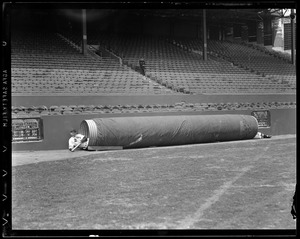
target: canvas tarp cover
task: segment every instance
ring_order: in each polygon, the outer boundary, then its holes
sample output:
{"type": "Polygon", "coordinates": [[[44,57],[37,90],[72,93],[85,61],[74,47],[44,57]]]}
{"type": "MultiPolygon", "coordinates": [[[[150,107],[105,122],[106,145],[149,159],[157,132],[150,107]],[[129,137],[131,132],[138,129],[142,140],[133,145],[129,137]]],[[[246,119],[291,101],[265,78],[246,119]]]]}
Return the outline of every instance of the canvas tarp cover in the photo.
{"type": "Polygon", "coordinates": [[[182,116],[159,116],[137,117],[125,117],[103,118],[98,118],[90,120],[86,120],[81,123],[80,130],[90,138],[90,145],[101,146],[121,146],[125,148],[177,145],[223,141],[250,139],[254,137],[258,130],[257,120],[253,116],[245,115],[184,115],[182,116]]]}

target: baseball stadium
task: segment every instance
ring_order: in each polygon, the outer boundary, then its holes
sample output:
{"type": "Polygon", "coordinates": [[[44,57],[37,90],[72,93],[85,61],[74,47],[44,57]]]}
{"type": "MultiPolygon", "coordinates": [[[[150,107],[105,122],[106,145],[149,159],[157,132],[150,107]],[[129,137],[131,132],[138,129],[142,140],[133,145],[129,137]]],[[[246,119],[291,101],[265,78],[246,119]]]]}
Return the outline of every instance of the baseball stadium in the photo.
{"type": "Polygon", "coordinates": [[[72,4],[66,5],[10,4],[9,9],[11,64],[12,179],[11,184],[11,230],[16,232],[57,230],[63,232],[82,230],[100,236],[105,232],[136,231],[165,233],[169,230],[214,231],[220,233],[227,230],[253,231],[257,230],[296,235],[296,221],[290,214],[296,183],[296,9],[290,6],[262,7],[221,7],[185,6],[178,4],[145,5],[117,4],[72,4]],[[71,130],[83,136],[87,143],[82,149],[83,140],[74,147],[70,147],[71,130]]]}

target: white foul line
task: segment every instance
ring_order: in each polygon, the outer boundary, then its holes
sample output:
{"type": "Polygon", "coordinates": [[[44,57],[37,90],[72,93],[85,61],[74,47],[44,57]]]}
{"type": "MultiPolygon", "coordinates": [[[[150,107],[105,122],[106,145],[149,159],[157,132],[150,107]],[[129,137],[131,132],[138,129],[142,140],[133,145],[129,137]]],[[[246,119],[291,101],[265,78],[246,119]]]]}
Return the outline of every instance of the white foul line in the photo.
{"type": "Polygon", "coordinates": [[[240,173],[231,180],[222,185],[220,189],[219,187],[211,197],[207,199],[205,203],[201,205],[201,207],[197,210],[193,216],[189,216],[180,222],[180,224],[179,228],[189,228],[195,223],[199,221],[203,215],[205,210],[211,207],[214,203],[218,201],[223,194],[232,186],[232,184],[240,178],[248,171],[255,166],[249,166],[242,169],[241,168],[241,173],[240,173]]]}
{"type": "MultiPolygon", "coordinates": [[[[179,220],[179,224],[178,228],[182,228],[184,229],[191,228],[195,223],[199,222],[204,213],[204,211],[211,207],[213,204],[217,202],[220,198],[232,185],[234,183],[240,178],[247,172],[254,167],[254,165],[242,168],[240,173],[231,180],[225,183],[219,188],[218,188],[215,192],[211,197],[207,199],[205,203],[201,205],[199,209],[191,216],[189,216],[180,221],[179,220]]],[[[260,153],[257,157],[254,158],[251,162],[257,161],[259,159],[264,155],[260,153]]],[[[265,147],[263,152],[267,151],[269,147],[265,147]]]]}

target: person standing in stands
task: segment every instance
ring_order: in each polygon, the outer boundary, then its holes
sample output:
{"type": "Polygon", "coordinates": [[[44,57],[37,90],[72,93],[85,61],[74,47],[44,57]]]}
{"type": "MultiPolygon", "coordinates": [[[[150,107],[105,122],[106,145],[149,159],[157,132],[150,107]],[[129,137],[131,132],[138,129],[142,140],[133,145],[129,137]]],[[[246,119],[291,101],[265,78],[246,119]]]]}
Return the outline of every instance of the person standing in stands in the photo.
{"type": "Polygon", "coordinates": [[[145,75],[145,62],[144,58],[142,58],[139,60],[139,64],[141,71],[142,75],[146,76],[145,75]]]}

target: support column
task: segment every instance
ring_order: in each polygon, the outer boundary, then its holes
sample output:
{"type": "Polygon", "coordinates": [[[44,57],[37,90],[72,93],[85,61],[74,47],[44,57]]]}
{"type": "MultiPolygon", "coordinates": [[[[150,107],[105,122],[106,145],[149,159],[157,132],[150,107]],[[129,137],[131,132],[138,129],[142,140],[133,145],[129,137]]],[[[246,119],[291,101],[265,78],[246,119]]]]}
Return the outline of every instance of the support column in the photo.
{"type": "Polygon", "coordinates": [[[173,39],[175,35],[174,34],[174,29],[175,21],[174,23],[175,19],[171,19],[169,22],[169,35],[170,39],[173,39]]]}
{"type": "Polygon", "coordinates": [[[206,62],[207,58],[207,36],[206,21],[206,9],[203,9],[202,13],[203,11],[203,60],[205,60],[206,62]]]}
{"type": "Polygon", "coordinates": [[[293,65],[295,65],[295,44],[294,31],[295,27],[294,22],[295,15],[294,14],[294,9],[291,9],[291,16],[290,14],[291,22],[291,60],[293,65]]]}
{"type": "Polygon", "coordinates": [[[86,19],[86,9],[82,9],[82,53],[85,55],[87,52],[87,34],[86,19]]]}
{"type": "Polygon", "coordinates": [[[264,44],[264,26],[263,21],[259,21],[261,22],[257,22],[257,44],[262,45],[264,44]]]}
{"type": "Polygon", "coordinates": [[[141,14],[139,18],[140,22],[140,33],[143,37],[144,33],[144,16],[142,15],[141,14]]]}

